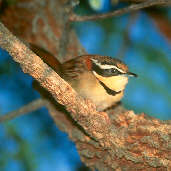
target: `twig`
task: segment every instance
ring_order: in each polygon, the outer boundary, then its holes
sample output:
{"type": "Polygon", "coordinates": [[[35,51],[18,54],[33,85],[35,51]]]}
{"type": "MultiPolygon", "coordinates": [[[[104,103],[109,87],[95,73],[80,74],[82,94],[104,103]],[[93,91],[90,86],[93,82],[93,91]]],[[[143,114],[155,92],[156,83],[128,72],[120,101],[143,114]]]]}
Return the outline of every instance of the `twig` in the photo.
{"type": "Polygon", "coordinates": [[[40,99],[35,100],[30,103],[29,103],[22,107],[14,111],[8,113],[2,116],[0,116],[0,123],[8,121],[20,116],[23,115],[27,114],[40,108],[43,106],[45,106],[47,102],[45,99],[40,98],[40,99]]]}
{"type": "Polygon", "coordinates": [[[146,1],[142,3],[130,5],[130,6],[124,8],[111,12],[103,14],[100,14],[88,16],[79,16],[75,14],[74,14],[70,17],[70,21],[83,21],[94,20],[103,19],[107,18],[121,15],[131,12],[145,8],[157,5],[166,5],[171,4],[170,0],[148,0],[150,1],[146,1]]]}

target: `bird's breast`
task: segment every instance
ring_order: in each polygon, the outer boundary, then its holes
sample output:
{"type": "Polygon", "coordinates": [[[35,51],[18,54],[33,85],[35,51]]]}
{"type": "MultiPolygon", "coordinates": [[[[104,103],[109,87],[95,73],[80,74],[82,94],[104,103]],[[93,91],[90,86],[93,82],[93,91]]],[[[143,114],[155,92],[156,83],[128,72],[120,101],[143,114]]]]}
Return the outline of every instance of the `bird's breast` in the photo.
{"type": "Polygon", "coordinates": [[[74,89],[75,89],[78,94],[85,98],[89,99],[94,103],[96,104],[97,108],[97,110],[101,111],[111,106],[119,101],[120,101],[123,96],[123,91],[115,95],[111,95],[107,93],[107,92],[104,88],[99,82],[96,77],[91,73],[93,72],[88,72],[81,74],[77,80],[73,80],[69,81],[69,82],[74,89]]]}

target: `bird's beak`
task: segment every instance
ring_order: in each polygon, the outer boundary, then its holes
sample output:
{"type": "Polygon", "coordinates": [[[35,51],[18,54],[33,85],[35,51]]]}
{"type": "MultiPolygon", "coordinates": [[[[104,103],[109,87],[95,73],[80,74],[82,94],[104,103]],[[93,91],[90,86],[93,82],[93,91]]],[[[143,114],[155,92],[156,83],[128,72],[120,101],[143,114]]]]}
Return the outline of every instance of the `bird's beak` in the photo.
{"type": "Polygon", "coordinates": [[[126,75],[129,76],[138,77],[138,75],[134,73],[130,72],[127,72],[126,75]]]}

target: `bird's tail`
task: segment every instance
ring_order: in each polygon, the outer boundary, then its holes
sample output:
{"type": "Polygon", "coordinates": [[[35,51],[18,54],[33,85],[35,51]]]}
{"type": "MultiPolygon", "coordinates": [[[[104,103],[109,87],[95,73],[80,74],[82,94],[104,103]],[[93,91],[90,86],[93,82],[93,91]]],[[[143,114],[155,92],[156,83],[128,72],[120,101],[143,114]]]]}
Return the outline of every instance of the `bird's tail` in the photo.
{"type": "Polygon", "coordinates": [[[56,72],[60,75],[61,68],[61,64],[60,63],[55,56],[43,48],[37,45],[30,43],[28,45],[31,50],[37,55],[48,65],[56,72]]]}

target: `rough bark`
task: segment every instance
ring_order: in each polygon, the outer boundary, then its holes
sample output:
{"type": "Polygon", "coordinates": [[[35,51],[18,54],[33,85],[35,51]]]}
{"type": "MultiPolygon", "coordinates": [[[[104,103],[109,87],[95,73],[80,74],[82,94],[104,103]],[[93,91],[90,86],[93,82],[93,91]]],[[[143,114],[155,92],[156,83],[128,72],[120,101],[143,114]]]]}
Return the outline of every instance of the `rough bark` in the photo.
{"type": "MultiPolygon", "coordinates": [[[[157,119],[148,117],[144,114],[135,115],[134,111],[129,111],[119,106],[114,109],[103,112],[97,112],[95,105],[88,100],[83,99],[77,95],[75,91],[50,68],[37,56],[33,53],[4,27],[3,24],[0,24],[0,45],[3,49],[7,50],[16,62],[20,63],[21,67],[25,73],[27,73],[37,80],[53,97],[56,101],[49,101],[48,109],[57,126],[58,127],[69,135],[70,139],[74,141],[76,145],[81,158],[84,163],[91,168],[103,171],[118,170],[143,170],[147,171],[156,170],[171,170],[171,121],[161,121],[157,119]],[[57,101],[64,106],[69,113],[65,114],[58,111],[56,102],[57,101]]],[[[79,43],[73,31],[70,32],[68,42],[66,47],[61,47],[60,44],[61,40],[65,42],[66,37],[64,40],[61,35],[65,34],[65,29],[67,24],[68,12],[67,0],[50,1],[42,0],[21,0],[16,5],[8,8],[1,17],[1,21],[18,37],[30,42],[40,44],[59,57],[64,57],[61,61],[67,58],[76,56],[84,51],[79,43]],[[15,19],[15,24],[13,23],[15,19]]]]}

